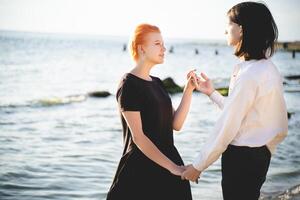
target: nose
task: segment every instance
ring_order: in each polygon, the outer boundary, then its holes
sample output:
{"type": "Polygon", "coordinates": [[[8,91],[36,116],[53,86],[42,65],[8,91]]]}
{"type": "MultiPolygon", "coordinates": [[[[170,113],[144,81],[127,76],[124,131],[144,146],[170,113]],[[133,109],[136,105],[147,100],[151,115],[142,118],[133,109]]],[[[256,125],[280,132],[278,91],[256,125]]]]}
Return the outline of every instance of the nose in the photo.
{"type": "Polygon", "coordinates": [[[226,36],[228,33],[228,31],[226,29],[224,33],[226,36]]]}
{"type": "Polygon", "coordinates": [[[163,46],[163,52],[167,51],[166,50],[165,46],[163,44],[162,48],[163,46]]]}

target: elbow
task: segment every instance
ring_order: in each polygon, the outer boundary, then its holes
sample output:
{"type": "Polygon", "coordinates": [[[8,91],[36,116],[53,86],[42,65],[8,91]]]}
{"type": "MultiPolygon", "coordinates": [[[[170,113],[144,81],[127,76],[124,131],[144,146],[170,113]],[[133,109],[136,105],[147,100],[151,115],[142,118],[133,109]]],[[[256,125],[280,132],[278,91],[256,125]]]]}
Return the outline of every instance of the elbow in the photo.
{"type": "Polygon", "coordinates": [[[286,130],[281,133],[282,140],[283,139],[286,137],[287,137],[288,133],[288,132],[287,128],[286,130]]]}
{"type": "Polygon", "coordinates": [[[182,129],[182,125],[180,125],[173,123],[173,130],[178,131],[180,131],[182,129]]]}
{"type": "Polygon", "coordinates": [[[281,138],[282,141],[288,134],[288,123],[286,123],[286,125],[282,128],[281,133],[280,131],[277,135],[277,137],[281,138]]]}
{"type": "Polygon", "coordinates": [[[182,129],[178,127],[173,127],[173,130],[178,131],[180,131],[182,129]]]}

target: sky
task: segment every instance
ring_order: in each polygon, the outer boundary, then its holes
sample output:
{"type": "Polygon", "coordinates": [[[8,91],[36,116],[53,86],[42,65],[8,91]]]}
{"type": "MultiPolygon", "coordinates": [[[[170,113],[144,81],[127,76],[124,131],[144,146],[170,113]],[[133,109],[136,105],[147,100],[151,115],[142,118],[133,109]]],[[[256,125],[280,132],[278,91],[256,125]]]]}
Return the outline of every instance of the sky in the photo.
{"type": "MultiPolygon", "coordinates": [[[[143,23],[148,23],[156,25],[160,28],[164,37],[169,38],[190,38],[220,40],[225,39],[224,33],[227,10],[236,4],[243,1],[239,0],[138,0],[0,0],[0,30],[10,30],[36,32],[57,33],[69,33],[95,35],[122,36],[127,36],[131,35],[136,25],[143,23]]],[[[264,0],[271,11],[279,29],[279,41],[300,41],[300,0],[264,0]]]]}

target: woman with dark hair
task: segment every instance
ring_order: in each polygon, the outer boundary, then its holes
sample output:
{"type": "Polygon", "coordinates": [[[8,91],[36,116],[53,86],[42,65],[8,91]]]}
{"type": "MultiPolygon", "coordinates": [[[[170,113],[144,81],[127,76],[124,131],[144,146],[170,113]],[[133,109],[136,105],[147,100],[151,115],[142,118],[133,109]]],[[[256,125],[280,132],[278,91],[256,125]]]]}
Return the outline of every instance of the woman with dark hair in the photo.
{"type": "Polygon", "coordinates": [[[274,152],[277,145],[284,139],[287,134],[288,129],[287,112],[283,92],[283,82],[280,74],[276,67],[270,59],[274,52],[274,44],[277,40],[278,32],[277,27],[271,13],[265,4],[253,2],[243,2],[232,7],[227,13],[228,21],[226,32],[228,45],[232,46],[235,51],[235,55],[242,61],[234,67],[229,88],[229,94],[227,98],[224,97],[214,89],[212,82],[205,74],[201,73],[203,80],[196,78],[199,85],[195,88],[205,94],[222,109],[222,113],[215,126],[214,131],[203,147],[192,165],[189,165],[187,170],[183,174],[181,178],[195,181],[203,171],[222,155],[222,182],[223,198],[226,200],[257,200],[260,195],[260,190],[266,178],[271,156],[274,152]]]}

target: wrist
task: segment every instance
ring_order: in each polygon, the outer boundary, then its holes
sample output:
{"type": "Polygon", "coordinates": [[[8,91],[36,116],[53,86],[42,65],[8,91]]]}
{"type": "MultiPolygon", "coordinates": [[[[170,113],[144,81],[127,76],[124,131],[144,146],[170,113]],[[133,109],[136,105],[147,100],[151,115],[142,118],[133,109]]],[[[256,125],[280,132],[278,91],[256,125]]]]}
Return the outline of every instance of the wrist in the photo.
{"type": "Polygon", "coordinates": [[[213,89],[207,92],[206,94],[207,96],[211,96],[213,92],[214,94],[215,90],[213,87],[213,89]]]}
{"type": "Polygon", "coordinates": [[[192,167],[195,168],[193,169],[200,173],[203,171],[199,169],[193,164],[192,163],[192,167]]]}
{"type": "Polygon", "coordinates": [[[185,87],[184,90],[184,92],[189,93],[193,93],[193,92],[195,88],[191,87],[185,87]]]}
{"type": "Polygon", "coordinates": [[[168,171],[172,173],[172,172],[176,171],[176,170],[178,166],[172,162],[168,164],[170,165],[167,167],[167,169],[168,171]]]}

